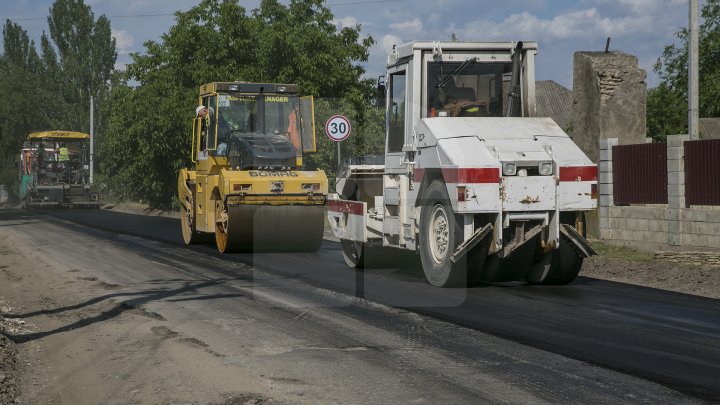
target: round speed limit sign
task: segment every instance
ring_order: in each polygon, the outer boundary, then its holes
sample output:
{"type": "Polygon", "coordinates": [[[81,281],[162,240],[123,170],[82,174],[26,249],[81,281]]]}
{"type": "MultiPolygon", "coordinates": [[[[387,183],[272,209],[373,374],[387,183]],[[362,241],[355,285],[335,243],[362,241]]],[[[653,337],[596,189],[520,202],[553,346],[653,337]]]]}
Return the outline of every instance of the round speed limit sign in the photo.
{"type": "Polygon", "coordinates": [[[328,120],[325,125],[325,131],[328,137],[332,140],[336,142],[340,142],[346,139],[350,136],[351,130],[351,125],[349,120],[344,116],[339,115],[335,115],[328,120]]]}

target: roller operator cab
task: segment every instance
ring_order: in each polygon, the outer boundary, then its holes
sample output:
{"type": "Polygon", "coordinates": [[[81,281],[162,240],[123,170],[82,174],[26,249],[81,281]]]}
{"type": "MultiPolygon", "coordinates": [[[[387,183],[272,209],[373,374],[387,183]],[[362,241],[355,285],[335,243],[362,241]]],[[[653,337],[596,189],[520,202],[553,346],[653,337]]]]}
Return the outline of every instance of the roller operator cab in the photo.
{"type": "Polygon", "coordinates": [[[303,154],[316,151],[313,103],[312,97],[298,97],[297,85],[235,82],[218,82],[201,86],[199,104],[205,107],[207,114],[203,117],[196,116],[192,123],[192,170],[181,169],[178,181],[179,198],[183,207],[182,220],[182,234],[186,244],[209,242],[213,236],[220,252],[251,251],[316,251],[322,240],[324,224],[324,209],[328,187],[327,177],[322,170],[308,171],[303,169],[303,154]]]}
{"type": "Polygon", "coordinates": [[[342,252],[349,266],[362,267],[368,246],[387,246],[415,251],[419,254],[427,282],[437,286],[457,286],[476,281],[493,282],[523,280],[540,284],[567,284],[577,276],[584,258],[595,253],[584,238],[584,212],[596,208],[597,168],[551,118],[536,118],[534,61],[537,51],[537,43],[506,42],[414,42],[395,47],[388,61],[385,87],[381,89],[386,101],[386,142],[383,165],[368,161],[342,168],[336,192],[328,197],[328,216],[335,235],[341,239],[342,252]]]}

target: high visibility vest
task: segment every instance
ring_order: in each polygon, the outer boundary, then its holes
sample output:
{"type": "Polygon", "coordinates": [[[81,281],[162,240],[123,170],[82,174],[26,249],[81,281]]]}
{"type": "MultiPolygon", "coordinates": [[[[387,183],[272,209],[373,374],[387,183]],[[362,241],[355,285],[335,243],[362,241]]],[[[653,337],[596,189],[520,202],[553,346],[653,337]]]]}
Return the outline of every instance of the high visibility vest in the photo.
{"type": "Polygon", "coordinates": [[[59,149],[59,154],[58,159],[60,162],[64,162],[69,161],[69,151],[67,147],[62,147],[60,148],[59,149]]]}
{"type": "Polygon", "coordinates": [[[289,116],[289,125],[287,131],[289,133],[289,137],[292,143],[299,153],[301,146],[300,134],[298,130],[297,117],[297,112],[293,111],[289,116]]]}

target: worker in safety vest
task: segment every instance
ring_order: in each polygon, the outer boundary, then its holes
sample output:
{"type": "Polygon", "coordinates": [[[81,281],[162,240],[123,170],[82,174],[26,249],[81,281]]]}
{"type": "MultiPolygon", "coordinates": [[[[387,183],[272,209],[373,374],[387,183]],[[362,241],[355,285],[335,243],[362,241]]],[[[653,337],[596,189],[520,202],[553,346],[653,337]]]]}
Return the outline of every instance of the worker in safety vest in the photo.
{"type": "Polygon", "coordinates": [[[58,161],[62,163],[63,162],[67,162],[70,160],[70,156],[69,149],[65,146],[61,146],[58,151],[58,161]]]}
{"type": "Polygon", "coordinates": [[[205,105],[201,105],[196,108],[196,117],[201,120],[203,126],[203,130],[209,126],[210,118],[210,114],[208,114],[208,109],[205,105]]]}
{"type": "Polygon", "coordinates": [[[42,142],[40,142],[37,147],[36,150],[36,156],[38,171],[42,169],[44,165],[45,157],[46,152],[45,151],[44,146],[42,142]]]}
{"type": "Polygon", "coordinates": [[[298,111],[296,107],[290,114],[288,118],[289,123],[287,131],[289,137],[293,145],[294,145],[298,152],[300,151],[301,144],[299,128],[298,123],[298,111]]]}
{"type": "Polygon", "coordinates": [[[214,135],[214,110],[203,105],[201,105],[196,108],[196,117],[201,123],[201,137],[200,148],[199,152],[205,153],[206,145],[206,141],[209,137],[214,135]]]}
{"type": "Polygon", "coordinates": [[[46,165],[45,160],[45,154],[46,154],[43,143],[41,142],[37,145],[36,152],[36,162],[37,166],[36,167],[37,175],[38,177],[42,176],[43,172],[43,168],[44,169],[46,165]]]}

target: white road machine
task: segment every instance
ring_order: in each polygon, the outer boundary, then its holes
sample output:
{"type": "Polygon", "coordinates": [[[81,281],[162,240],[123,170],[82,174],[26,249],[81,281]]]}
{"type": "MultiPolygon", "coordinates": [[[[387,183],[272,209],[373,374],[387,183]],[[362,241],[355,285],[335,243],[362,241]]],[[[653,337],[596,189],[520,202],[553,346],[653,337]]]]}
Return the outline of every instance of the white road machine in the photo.
{"type": "Polygon", "coordinates": [[[419,252],[427,281],[434,286],[462,286],[469,282],[496,282],[522,280],[539,284],[566,284],[575,279],[585,258],[595,253],[584,237],[584,212],[597,208],[597,167],[551,118],[536,118],[534,62],[538,44],[530,42],[436,42],[425,41],[397,46],[389,57],[384,92],[387,117],[385,155],[378,161],[363,159],[340,169],[336,192],[328,197],[328,217],[335,234],[340,240],[348,266],[362,268],[369,246],[384,246],[419,252]]]}

